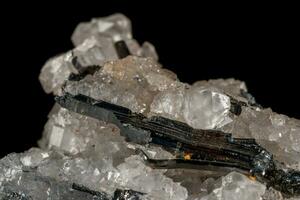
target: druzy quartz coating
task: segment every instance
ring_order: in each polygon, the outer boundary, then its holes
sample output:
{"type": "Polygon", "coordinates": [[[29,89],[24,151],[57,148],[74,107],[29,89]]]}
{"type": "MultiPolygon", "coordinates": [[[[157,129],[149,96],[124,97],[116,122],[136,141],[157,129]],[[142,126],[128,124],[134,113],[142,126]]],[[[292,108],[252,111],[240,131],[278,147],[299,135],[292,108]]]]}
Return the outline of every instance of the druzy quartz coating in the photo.
{"type": "Polygon", "coordinates": [[[46,93],[54,93],[56,102],[50,113],[38,148],[33,148],[23,153],[8,155],[0,160],[0,199],[122,199],[127,200],[140,199],[177,200],[266,199],[299,199],[300,191],[300,121],[273,112],[260,106],[248,92],[244,82],[233,79],[220,79],[196,82],[192,85],[180,82],[175,74],[159,65],[157,54],[153,45],[146,41],[141,45],[132,37],[130,20],[122,14],[115,14],[108,17],[96,18],[78,25],[72,36],[74,49],[48,60],[43,67],[39,78],[46,93]]]}

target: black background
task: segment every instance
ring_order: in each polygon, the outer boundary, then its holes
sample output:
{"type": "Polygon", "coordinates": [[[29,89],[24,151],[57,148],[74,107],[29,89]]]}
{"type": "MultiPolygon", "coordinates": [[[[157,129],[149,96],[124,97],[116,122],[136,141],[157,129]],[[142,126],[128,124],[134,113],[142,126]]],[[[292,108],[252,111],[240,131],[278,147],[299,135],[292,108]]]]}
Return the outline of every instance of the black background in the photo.
{"type": "Polygon", "coordinates": [[[48,58],[72,48],[70,37],[77,24],[82,21],[88,21],[93,17],[105,16],[117,12],[125,13],[132,21],[134,37],[140,42],[147,40],[155,45],[162,64],[177,73],[180,80],[190,83],[202,79],[235,77],[246,82],[249,90],[264,107],[272,107],[274,111],[288,115],[292,117],[300,118],[299,94],[299,74],[297,70],[299,66],[299,39],[297,12],[293,11],[293,5],[224,5],[216,4],[207,6],[189,2],[155,2],[151,1],[135,2],[127,2],[99,1],[91,2],[81,1],[77,3],[72,1],[64,5],[60,2],[52,2],[39,4],[17,4],[9,6],[2,6],[1,27],[1,116],[0,157],[11,152],[21,152],[35,145],[41,134],[49,112],[54,102],[52,96],[44,93],[38,81],[38,75],[42,66],[48,58]]]}

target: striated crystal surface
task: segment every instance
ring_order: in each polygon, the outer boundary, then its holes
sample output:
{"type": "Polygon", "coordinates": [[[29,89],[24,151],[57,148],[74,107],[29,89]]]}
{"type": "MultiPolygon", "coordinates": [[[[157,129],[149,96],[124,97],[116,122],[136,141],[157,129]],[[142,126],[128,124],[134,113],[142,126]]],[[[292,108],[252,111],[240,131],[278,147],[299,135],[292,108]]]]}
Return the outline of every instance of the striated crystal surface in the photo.
{"type": "MultiPolygon", "coordinates": [[[[269,108],[262,108],[248,92],[245,82],[233,79],[220,79],[201,81],[190,84],[181,82],[175,74],[161,65],[154,47],[150,42],[144,42],[141,46],[132,36],[130,19],[121,14],[115,14],[110,16],[93,19],[79,24],[72,35],[74,49],[49,59],[42,68],[39,78],[45,92],[61,96],[67,93],[75,95],[81,94],[93,99],[92,105],[96,104],[95,100],[104,101],[130,109],[137,118],[144,115],[143,120],[155,119],[159,116],[178,121],[173,128],[177,131],[182,127],[189,130],[196,129],[223,131],[239,138],[253,138],[273,155],[283,168],[291,168],[300,170],[300,121],[274,112],[269,108]],[[183,126],[181,122],[185,123],[192,127],[183,126]]],[[[267,188],[265,184],[244,175],[234,169],[223,168],[215,170],[203,169],[191,169],[187,167],[162,169],[149,166],[140,152],[141,149],[151,159],[171,159],[182,157],[188,162],[193,155],[188,152],[180,152],[181,144],[177,141],[175,153],[164,146],[172,145],[172,140],[146,144],[130,141],[126,138],[122,128],[117,120],[103,121],[85,115],[79,108],[74,112],[55,104],[49,115],[42,137],[39,142],[39,148],[34,148],[19,154],[12,153],[0,160],[0,199],[113,199],[194,200],[275,199],[300,199],[296,197],[289,197],[271,187],[267,188]]],[[[134,138],[137,133],[148,139],[150,133],[135,129],[134,122],[123,125],[134,138]]],[[[101,111],[105,119],[111,117],[111,113],[101,111]]],[[[156,126],[158,121],[151,121],[156,126]]]]}
{"type": "Polygon", "coordinates": [[[209,129],[220,127],[232,121],[229,116],[230,104],[230,98],[216,88],[203,87],[196,85],[190,86],[181,82],[177,79],[175,74],[163,68],[152,58],[144,58],[129,56],[121,60],[108,62],[103,67],[92,76],[89,76],[79,82],[67,81],[65,91],[75,95],[78,94],[83,94],[99,100],[103,100],[129,108],[133,111],[151,115],[159,115],[168,117],[186,122],[194,128],[209,129]]]}
{"type": "Polygon", "coordinates": [[[45,151],[38,149],[32,149],[22,154],[11,154],[1,160],[0,165],[1,172],[0,177],[3,198],[5,196],[27,197],[30,199],[78,199],[82,198],[93,199],[103,199],[95,195],[72,189],[72,184],[75,183],[89,188],[89,190],[101,192],[109,197],[113,197],[117,188],[134,188],[147,194],[143,199],[185,199],[187,195],[186,189],[180,186],[180,184],[165,176],[162,171],[152,169],[144,164],[140,158],[136,156],[131,156],[121,163],[114,167],[112,163],[112,157],[108,156],[101,158],[97,153],[91,154],[87,152],[82,154],[70,155],[61,151],[45,151]]]}
{"type": "Polygon", "coordinates": [[[274,156],[286,164],[286,165],[291,166],[296,169],[300,169],[300,153],[299,149],[300,143],[299,141],[300,131],[299,127],[300,121],[296,119],[290,118],[286,116],[277,114],[272,112],[271,109],[265,109],[243,108],[241,115],[235,118],[232,122],[225,126],[220,129],[231,132],[235,135],[241,137],[252,137],[257,139],[257,141],[267,148],[270,151],[274,154],[274,156]]]}
{"type": "Polygon", "coordinates": [[[147,113],[150,105],[154,96],[159,90],[163,90],[171,86],[177,77],[168,71],[161,68],[159,64],[151,58],[144,58],[129,56],[121,60],[108,62],[98,71],[93,76],[89,76],[79,82],[67,81],[65,91],[69,92],[72,94],[83,94],[92,97],[96,99],[103,100],[129,108],[133,111],[143,113],[147,113]]]}

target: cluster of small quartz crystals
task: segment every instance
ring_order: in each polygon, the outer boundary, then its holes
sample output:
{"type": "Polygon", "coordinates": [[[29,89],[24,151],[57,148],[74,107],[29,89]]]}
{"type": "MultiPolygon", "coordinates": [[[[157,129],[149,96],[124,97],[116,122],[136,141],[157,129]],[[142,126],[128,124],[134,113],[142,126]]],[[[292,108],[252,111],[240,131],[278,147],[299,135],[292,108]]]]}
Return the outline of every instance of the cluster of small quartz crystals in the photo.
{"type": "Polygon", "coordinates": [[[84,68],[91,65],[98,65],[103,66],[104,62],[117,60],[118,56],[114,47],[114,43],[121,40],[125,42],[127,45],[131,54],[136,56],[151,57],[157,60],[158,57],[152,44],[145,41],[141,47],[137,41],[132,38],[131,27],[131,23],[128,18],[121,14],[117,14],[102,18],[94,19],[88,23],[80,23],[75,30],[72,36],[72,42],[77,47],[70,51],[50,59],[45,64],[39,77],[45,92],[57,94],[64,83],[71,73],[78,73],[78,65],[84,68]],[[74,65],[72,61],[75,56],[77,58],[78,64],[74,65]]]}
{"type": "MultiPolygon", "coordinates": [[[[135,112],[150,116],[157,115],[184,122],[195,128],[202,129],[216,129],[232,133],[234,137],[246,137],[254,138],[267,149],[273,153],[276,159],[285,162],[286,166],[300,169],[300,121],[256,106],[244,83],[233,79],[222,79],[197,82],[191,85],[179,81],[174,73],[164,68],[157,62],[158,57],[153,46],[147,42],[140,46],[132,37],[130,21],[124,16],[119,13],[108,17],[94,19],[90,22],[79,24],[72,36],[72,40],[75,46],[73,50],[50,59],[43,67],[40,76],[40,80],[45,91],[57,95],[67,92],[74,94],[83,94],[98,100],[103,100],[126,107],[135,112]],[[121,40],[126,43],[131,55],[119,60],[114,44],[121,40]],[[76,81],[67,78],[72,74],[78,74],[91,66],[100,66],[99,70],[76,81]],[[232,99],[244,103],[240,114],[232,112],[232,99]]],[[[22,154],[11,154],[0,160],[0,198],[31,199],[98,199],[89,194],[70,189],[70,184],[74,183],[85,186],[91,190],[105,193],[111,196],[116,189],[131,189],[145,194],[142,198],[146,199],[177,200],[198,200],[245,199],[249,200],[264,199],[283,199],[281,193],[271,188],[267,190],[265,185],[259,182],[251,180],[242,174],[235,172],[223,175],[205,171],[152,169],[144,163],[140,156],[135,153],[136,148],[142,149],[153,158],[173,158],[171,154],[157,146],[144,146],[126,142],[115,125],[106,123],[92,118],[75,113],[55,105],[49,115],[42,138],[39,142],[40,149],[34,148],[22,154]]]]}

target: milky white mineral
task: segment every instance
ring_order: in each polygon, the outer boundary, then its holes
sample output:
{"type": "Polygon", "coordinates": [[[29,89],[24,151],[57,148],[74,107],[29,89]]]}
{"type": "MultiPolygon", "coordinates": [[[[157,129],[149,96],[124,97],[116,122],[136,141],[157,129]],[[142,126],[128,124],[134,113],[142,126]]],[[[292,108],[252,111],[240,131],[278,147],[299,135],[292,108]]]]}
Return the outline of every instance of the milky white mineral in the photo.
{"type": "MultiPolygon", "coordinates": [[[[186,123],[196,129],[211,129],[232,133],[234,137],[247,138],[254,138],[286,167],[300,170],[300,121],[260,107],[248,92],[244,82],[233,79],[223,79],[199,81],[191,85],[180,81],[174,73],[161,66],[153,45],[147,42],[140,46],[132,36],[130,19],[121,14],[116,14],[106,17],[93,19],[89,22],[79,23],[72,36],[72,42],[76,48],[48,60],[43,67],[39,78],[45,92],[60,96],[66,92],[75,95],[79,94],[125,107],[136,113],[142,114],[148,117],[160,116],[186,123]],[[131,55],[121,59],[115,43],[124,41],[131,55]]],[[[235,171],[229,173],[224,171],[213,172],[204,170],[178,169],[157,169],[147,165],[136,150],[141,149],[153,159],[173,159],[175,155],[158,145],[145,145],[127,141],[117,124],[107,122],[73,112],[56,104],[48,115],[48,119],[38,147],[19,154],[12,153],[0,160],[0,199],[120,199],[191,200],[278,199],[287,199],[285,195],[278,191],[235,171]]]]}
{"type": "Polygon", "coordinates": [[[225,199],[239,200],[242,199],[247,200],[256,199],[260,199],[260,198],[265,192],[266,186],[258,182],[254,181],[252,181],[248,178],[247,177],[236,172],[232,172],[227,175],[223,177],[222,177],[214,183],[213,190],[207,195],[201,198],[203,200],[225,199]]]}

